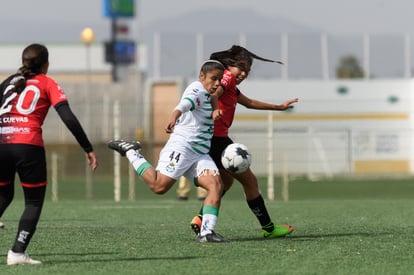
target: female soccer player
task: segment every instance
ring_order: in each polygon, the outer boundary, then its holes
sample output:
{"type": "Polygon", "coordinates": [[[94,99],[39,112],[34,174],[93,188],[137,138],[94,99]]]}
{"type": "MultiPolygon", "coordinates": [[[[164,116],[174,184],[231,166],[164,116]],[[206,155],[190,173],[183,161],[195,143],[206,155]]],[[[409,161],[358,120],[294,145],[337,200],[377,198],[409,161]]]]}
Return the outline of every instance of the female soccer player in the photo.
{"type": "MultiPolygon", "coordinates": [[[[299,100],[295,98],[287,101],[279,105],[259,101],[246,96],[236,87],[248,76],[254,59],[270,62],[276,61],[260,57],[240,46],[234,45],[230,49],[211,54],[210,59],[217,60],[226,66],[220,87],[217,91],[217,96],[219,96],[219,108],[223,114],[221,118],[215,121],[214,129],[214,133],[209,154],[213,159],[220,170],[220,174],[224,184],[224,188],[225,192],[231,188],[234,178],[242,184],[246,199],[249,207],[258,220],[262,229],[262,233],[265,238],[274,237],[281,237],[290,234],[294,230],[293,226],[275,225],[272,221],[266,208],[264,200],[259,189],[257,179],[250,168],[246,171],[240,174],[232,173],[224,169],[221,162],[221,155],[224,150],[229,144],[233,143],[229,136],[229,130],[233,121],[237,103],[238,103],[250,109],[269,110],[281,111],[294,107],[291,105],[299,100]]],[[[194,232],[198,234],[203,219],[204,219],[202,209],[199,214],[192,219],[191,226],[194,232]]]]}
{"type": "Polygon", "coordinates": [[[71,110],[64,92],[56,82],[46,75],[49,65],[47,48],[39,44],[31,44],[24,49],[22,55],[22,66],[17,73],[12,75],[0,84],[0,216],[1,217],[14,198],[14,188],[15,172],[19,175],[24,194],[25,207],[19,222],[17,235],[13,247],[8,251],[7,260],[7,265],[24,264],[38,264],[42,262],[30,258],[26,251],[30,241],[34,234],[43,206],[47,183],[46,159],[41,127],[50,107],[53,106],[65,124],[75,137],[82,148],[86,152],[86,156],[93,171],[97,168],[98,163],[93,148],[79,122],[71,110]]]}
{"type": "Polygon", "coordinates": [[[140,153],[141,145],[137,142],[128,142],[120,140],[115,140],[108,143],[108,147],[119,152],[122,156],[126,156],[137,172],[152,191],[158,194],[163,194],[168,191],[179,178],[183,175],[208,191],[203,207],[204,214],[200,232],[198,232],[196,240],[200,242],[226,242],[227,240],[214,232],[219,211],[223,186],[217,166],[208,154],[213,133],[214,120],[220,117],[220,112],[217,108],[217,98],[211,95],[218,89],[225,68],[220,62],[209,60],[202,65],[199,75],[199,80],[192,83],[186,88],[179,103],[172,112],[170,119],[165,128],[166,132],[171,134],[166,144],[160,153],[158,164],[156,170],[140,153]]]}

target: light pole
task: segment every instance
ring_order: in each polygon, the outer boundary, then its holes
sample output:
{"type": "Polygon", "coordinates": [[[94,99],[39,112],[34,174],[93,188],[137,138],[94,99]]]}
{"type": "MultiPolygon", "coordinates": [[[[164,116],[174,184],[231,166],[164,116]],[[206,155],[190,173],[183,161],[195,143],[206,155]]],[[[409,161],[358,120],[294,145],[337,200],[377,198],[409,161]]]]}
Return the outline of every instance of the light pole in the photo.
{"type": "MultiPolygon", "coordinates": [[[[83,29],[81,33],[81,39],[82,43],[86,46],[86,85],[85,107],[85,125],[86,131],[89,131],[91,123],[90,122],[90,102],[91,70],[91,66],[90,45],[95,41],[94,31],[88,27],[83,29]]],[[[86,162],[85,174],[86,180],[86,199],[93,199],[93,188],[91,171],[87,159],[86,162]]]]}
{"type": "Polygon", "coordinates": [[[86,29],[85,27],[81,33],[81,39],[82,43],[86,46],[86,58],[87,76],[88,92],[89,92],[91,64],[90,51],[90,45],[94,42],[95,38],[94,32],[91,28],[87,27],[86,29]]]}

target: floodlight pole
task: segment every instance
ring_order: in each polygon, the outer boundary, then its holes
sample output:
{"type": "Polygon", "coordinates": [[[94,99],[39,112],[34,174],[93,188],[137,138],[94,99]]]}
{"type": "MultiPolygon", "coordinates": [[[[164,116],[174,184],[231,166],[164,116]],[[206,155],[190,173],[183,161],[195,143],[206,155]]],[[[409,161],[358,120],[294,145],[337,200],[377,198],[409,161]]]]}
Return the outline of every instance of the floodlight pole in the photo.
{"type": "MultiPolygon", "coordinates": [[[[81,42],[85,45],[86,49],[86,70],[87,68],[86,77],[87,77],[86,84],[86,88],[85,113],[85,128],[89,130],[91,125],[90,120],[91,113],[90,110],[90,102],[91,80],[91,60],[90,47],[94,40],[95,39],[93,30],[90,28],[85,28],[81,33],[81,42]]],[[[89,165],[88,160],[86,160],[86,165],[85,169],[86,177],[86,199],[93,199],[93,187],[91,171],[89,165]]]]}
{"type": "Polygon", "coordinates": [[[117,39],[117,21],[116,17],[112,17],[111,22],[111,41],[110,45],[111,47],[112,61],[111,59],[112,67],[111,71],[112,75],[112,78],[113,82],[117,82],[119,81],[118,72],[118,66],[117,61],[115,57],[115,46],[117,39]]]}

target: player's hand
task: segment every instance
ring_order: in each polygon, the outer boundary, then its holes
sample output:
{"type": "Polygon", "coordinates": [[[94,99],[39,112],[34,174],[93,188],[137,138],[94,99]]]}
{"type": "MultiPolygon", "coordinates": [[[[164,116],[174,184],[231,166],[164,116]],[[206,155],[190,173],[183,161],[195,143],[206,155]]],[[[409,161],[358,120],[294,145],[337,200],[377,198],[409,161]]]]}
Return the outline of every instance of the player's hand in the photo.
{"type": "Polygon", "coordinates": [[[164,129],[166,133],[171,134],[173,132],[175,124],[175,121],[170,121],[165,127],[165,129],[164,129]]]}
{"type": "Polygon", "coordinates": [[[212,118],[214,121],[222,118],[223,111],[221,109],[217,109],[213,111],[212,114],[212,118]]]}
{"type": "Polygon", "coordinates": [[[96,155],[94,152],[90,152],[86,154],[88,160],[88,164],[90,165],[92,171],[95,171],[97,169],[98,165],[98,163],[96,155]]]}
{"type": "Polygon", "coordinates": [[[280,110],[284,110],[294,108],[294,105],[291,104],[298,102],[300,100],[297,98],[293,98],[295,99],[291,99],[286,101],[280,105],[279,106],[280,110]]]}

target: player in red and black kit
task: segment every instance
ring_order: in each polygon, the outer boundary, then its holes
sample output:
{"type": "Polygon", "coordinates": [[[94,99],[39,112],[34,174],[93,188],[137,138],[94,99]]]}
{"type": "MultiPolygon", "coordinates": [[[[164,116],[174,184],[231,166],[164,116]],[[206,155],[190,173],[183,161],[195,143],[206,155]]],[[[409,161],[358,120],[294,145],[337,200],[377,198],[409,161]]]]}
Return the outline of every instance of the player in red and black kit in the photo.
{"type": "Polygon", "coordinates": [[[17,173],[20,179],[24,194],[25,202],[25,207],[19,222],[17,235],[13,247],[8,251],[7,260],[7,265],[22,264],[40,264],[41,262],[30,258],[26,251],[30,241],[34,234],[40,217],[45,197],[47,182],[46,158],[42,133],[42,125],[50,107],[53,106],[62,120],[75,137],[78,142],[85,152],[90,165],[93,171],[98,167],[97,159],[92,146],[78,120],[71,110],[64,92],[56,82],[46,75],[49,65],[47,48],[39,44],[31,44],[25,48],[22,54],[22,66],[16,74],[12,75],[0,84],[0,218],[11,203],[14,196],[14,186],[15,174],[17,173]]]}
{"type": "MultiPolygon", "coordinates": [[[[250,109],[282,111],[293,108],[293,103],[298,102],[297,98],[289,100],[279,105],[263,102],[249,98],[242,93],[237,87],[249,74],[254,59],[270,62],[276,62],[256,55],[241,46],[234,45],[230,49],[211,54],[210,59],[217,60],[224,64],[226,68],[221,83],[221,88],[218,89],[217,93],[219,97],[219,107],[222,111],[222,118],[215,121],[213,138],[211,144],[210,155],[218,166],[224,185],[225,192],[231,188],[234,178],[242,184],[246,199],[249,207],[260,223],[262,231],[262,235],[266,238],[284,237],[294,231],[293,226],[281,225],[274,224],[271,219],[266,208],[264,200],[259,189],[257,179],[250,168],[245,172],[237,174],[225,170],[221,162],[221,154],[228,145],[233,143],[229,136],[229,130],[233,121],[237,103],[238,103],[250,109]]],[[[202,211],[200,214],[194,217],[191,223],[193,231],[198,234],[202,219],[202,211]]]]}

